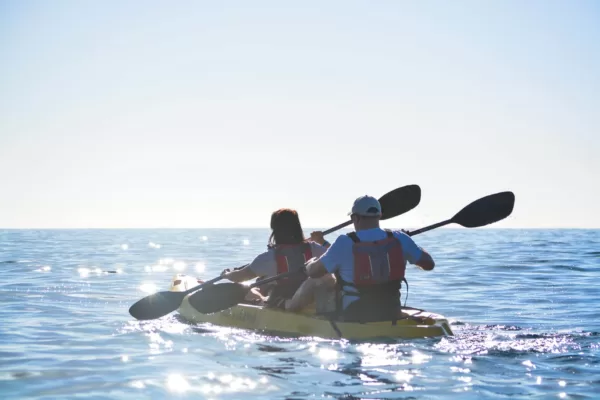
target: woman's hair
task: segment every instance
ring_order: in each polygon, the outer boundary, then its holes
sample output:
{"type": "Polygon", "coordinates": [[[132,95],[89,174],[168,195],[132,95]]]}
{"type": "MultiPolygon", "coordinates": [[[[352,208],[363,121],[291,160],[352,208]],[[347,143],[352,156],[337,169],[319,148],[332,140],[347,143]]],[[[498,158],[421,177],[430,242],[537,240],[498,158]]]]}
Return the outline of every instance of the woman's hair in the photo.
{"type": "Polygon", "coordinates": [[[282,208],[272,213],[270,226],[272,231],[269,241],[269,248],[275,245],[288,244],[298,244],[304,241],[303,231],[299,220],[298,213],[294,210],[286,208],[282,208]]]}

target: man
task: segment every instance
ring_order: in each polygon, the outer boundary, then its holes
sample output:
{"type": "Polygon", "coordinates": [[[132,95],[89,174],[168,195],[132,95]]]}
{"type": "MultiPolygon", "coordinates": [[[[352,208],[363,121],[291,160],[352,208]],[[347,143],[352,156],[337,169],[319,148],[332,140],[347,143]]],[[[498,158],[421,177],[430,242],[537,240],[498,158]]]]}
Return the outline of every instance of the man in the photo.
{"type": "MultiPolygon", "coordinates": [[[[335,274],[341,291],[341,315],[343,320],[364,322],[380,320],[396,320],[400,307],[400,286],[405,277],[406,262],[416,265],[424,270],[432,270],[435,264],[431,256],[403,232],[384,230],[380,228],[379,223],[382,214],[380,202],[372,196],[363,196],[356,199],[349,214],[356,230],[346,235],[340,235],[321,257],[313,259],[306,264],[307,275],[311,278],[318,278],[326,274],[335,274]]],[[[296,304],[303,304],[303,299],[311,295],[302,286],[292,300],[289,309],[294,309],[296,304]]],[[[304,286],[311,287],[308,279],[304,286]]],[[[313,233],[314,238],[319,236],[313,233]]]]}

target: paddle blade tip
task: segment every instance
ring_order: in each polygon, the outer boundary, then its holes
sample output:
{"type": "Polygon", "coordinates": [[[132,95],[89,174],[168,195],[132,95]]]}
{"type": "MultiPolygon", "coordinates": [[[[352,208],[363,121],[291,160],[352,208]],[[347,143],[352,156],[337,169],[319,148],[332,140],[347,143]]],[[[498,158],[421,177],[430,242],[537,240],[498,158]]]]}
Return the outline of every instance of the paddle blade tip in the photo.
{"type": "Polygon", "coordinates": [[[415,208],[420,203],[421,197],[421,189],[419,185],[411,184],[396,189],[383,195],[379,200],[383,211],[383,215],[380,220],[389,219],[405,213],[415,208]]]}
{"type": "Polygon", "coordinates": [[[150,295],[133,304],[129,309],[129,314],[137,320],[150,320],[157,319],[174,311],[180,306],[184,296],[186,296],[181,292],[174,292],[168,291],[166,292],[161,292],[150,295]]]}
{"type": "Polygon", "coordinates": [[[514,209],[515,195],[512,191],[506,191],[488,195],[473,202],[461,210],[453,217],[452,221],[461,225],[467,228],[471,228],[480,227],[494,223],[504,219],[511,215],[514,209]]]}

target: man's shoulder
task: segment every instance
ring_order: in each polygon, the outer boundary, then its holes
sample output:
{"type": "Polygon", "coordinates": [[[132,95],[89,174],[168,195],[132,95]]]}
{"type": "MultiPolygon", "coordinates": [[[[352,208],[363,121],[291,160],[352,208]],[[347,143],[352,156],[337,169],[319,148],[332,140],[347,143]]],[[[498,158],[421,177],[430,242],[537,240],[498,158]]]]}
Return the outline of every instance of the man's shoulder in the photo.
{"type": "Polygon", "coordinates": [[[367,241],[372,241],[379,240],[383,239],[386,235],[386,233],[384,229],[380,228],[371,228],[373,229],[362,230],[357,232],[358,237],[362,240],[367,241]]]}
{"type": "Polygon", "coordinates": [[[411,242],[414,240],[409,235],[404,232],[400,230],[393,230],[393,235],[398,239],[403,242],[409,241],[411,242]]]}
{"type": "Polygon", "coordinates": [[[334,240],[333,244],[340,243],[347,243],[352,241],[352,240],[348,234],[341,234],[334,240]]]}

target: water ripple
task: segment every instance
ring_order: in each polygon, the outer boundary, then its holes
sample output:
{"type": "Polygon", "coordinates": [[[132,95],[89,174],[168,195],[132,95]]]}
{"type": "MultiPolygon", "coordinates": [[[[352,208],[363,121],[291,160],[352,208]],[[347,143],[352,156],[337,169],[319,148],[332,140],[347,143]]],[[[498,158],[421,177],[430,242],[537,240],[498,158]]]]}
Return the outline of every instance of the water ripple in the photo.
{"type": "Polygon", "coordinates": [[[304,337],[270,336],[244,330],[186,323],[175,313],[155,321],[135,321],[127,313],[128,306],[152,290],[166,290],[174,273],[198,274],[203,278],[213,277],[223,269],[243,265],[264,249],[269,233],[265,230],[13,230],[1,231],[0,264],[3,273],[0,282],[0,388],[5,398],[60,398],[79,397],[127,399],[150,398],[376,398],[595,398],[600,381],[600,315],[599,311],[600,230],[548,230],[440,229],[415,238],[436,258],[436,270],[427,273],[409,266],[409,304],[444,314],[450,319],[455,336],[447,338],[361,342],[304,337]]]}

